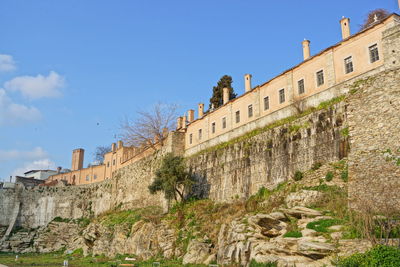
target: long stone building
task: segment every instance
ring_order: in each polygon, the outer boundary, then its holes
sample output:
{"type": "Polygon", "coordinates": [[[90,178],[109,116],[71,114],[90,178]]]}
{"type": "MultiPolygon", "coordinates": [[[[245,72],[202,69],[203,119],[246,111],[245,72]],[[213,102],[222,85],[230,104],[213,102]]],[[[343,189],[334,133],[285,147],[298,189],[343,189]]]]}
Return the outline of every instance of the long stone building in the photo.
{"type": "MultiPolygon", "coordinates": [[[[195,119],[195,111],[192,109],[187,112],[187,116],[179,117],[177,121],[177,132],[184,132],[184,146],[182,150],[183,155],[190,156],[211,147],[238,137],[255,129],[261,128],[276,121],[293,115],[302,110],[338,96],[345,93],[337,88],[346,82],[372,75],[399,64],[396,52],[392,52],[395,44],[392,40],[388,41],[385,33],[399,25],[400,21],[399,15],[393,14],[381,20],[377,20],[364,30],[351,35],[349,18],[341,18],[340,23],[342,37],[341,41],[312,56],[310,52],[310,40],[302,40],[303,55],[304,61],[262,84],[252,87],[252,75],[248,74],[244,75],[244,94],[236,98],[229,100],[228,90],[224,88],[223,105],[216,109],[205,112],[203,103],[199,103],[198,108],[197,119],[195,119]]],[[[72,171],[51,176],[47,181],[48,185],[55,181],[64,181],[71,185],[88,184],[98,182],[112,178],[116,171],[155,152],[154,149],[141,149],[133,147],[125,147],[121,141],[111,144],[111,152],[105,154],[104,163],[100,165],[83,168],[84,150],[80,148],[72,152],[72,171]]]]}

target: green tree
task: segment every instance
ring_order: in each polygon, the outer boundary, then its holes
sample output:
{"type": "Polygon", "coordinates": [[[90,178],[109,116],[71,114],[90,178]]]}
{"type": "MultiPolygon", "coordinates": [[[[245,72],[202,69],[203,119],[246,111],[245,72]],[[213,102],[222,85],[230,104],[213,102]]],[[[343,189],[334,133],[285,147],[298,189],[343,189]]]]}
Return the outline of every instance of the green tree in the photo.
{"type": "Polygon", "coordinates": [[[164,193],[166,199],[168,200],[183,201],[186,193],[190,190],[193,180],[192,176],[186,170],[183,157],[178,156],[174,156],[171,152],[165,155],[162,161],[160,168],[156,170],[156,176],[152,184],[148,188],[151,194],[154,194],[160,191],[164,193]]]}
{"type": "Polygon", "coordinates": [[[213,108],[217,108],[223,104],[223,88],[228,88],[230,93],[229,99],[233,99],[237,96],[232,86],[232,77],[228,75],[225,75],[221,77],[216,86],[213,87],[213,94],[210,100],[209,109],[213,106],[215,107],[213,108]]]}

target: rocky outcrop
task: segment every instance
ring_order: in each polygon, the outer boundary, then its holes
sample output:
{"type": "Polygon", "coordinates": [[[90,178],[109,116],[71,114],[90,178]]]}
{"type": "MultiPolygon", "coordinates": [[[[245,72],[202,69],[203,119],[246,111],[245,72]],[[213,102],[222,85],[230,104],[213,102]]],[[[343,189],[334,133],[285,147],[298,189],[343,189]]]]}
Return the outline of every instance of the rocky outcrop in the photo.
{"type": "Polygon", "coordinates": [[[90,254],[97,255],[104,254],[111,257],[115,256],[117,254],[132,254],[142,259],[148,259],[157,255],[162,255],[166,258],[170,258],[180,256],[181,253],[174,246],[176,237],[173,230],[163,223],[157,224],[151,222],[139,221],[130,228],[126,228],[125,226],[117,226],[114,228],[109,228],[98,223],[92,223],[84,230],[81,238],[85,255],[90,254]]]}
{"type": "Polygon", "coordinates": [[[297,216],[309,222],[319,220],[324,217],[317,211],[301,207],[295,207],[292,209],[287,209],[282,212],[276,212],[269,214],[263,214],[249,215],[222,226],[220,232],[217,245],[218,249],[218,263],[223,264],[227,264],[233,262],[237,262],[245,266],[253,259],[259,262],[277,262],[279,266],[315,266],[321,266],[324,264],[329,264],[328,256],[337,250],[335,246],[327,242],[325,238],[317,235],[317,232],[311,229],[306,229],[303,220],[298,220],[295,226],[304,234],[301,238],[297,238],[283,237],[288,230],[289,224],[288,219],[297,216]]]}

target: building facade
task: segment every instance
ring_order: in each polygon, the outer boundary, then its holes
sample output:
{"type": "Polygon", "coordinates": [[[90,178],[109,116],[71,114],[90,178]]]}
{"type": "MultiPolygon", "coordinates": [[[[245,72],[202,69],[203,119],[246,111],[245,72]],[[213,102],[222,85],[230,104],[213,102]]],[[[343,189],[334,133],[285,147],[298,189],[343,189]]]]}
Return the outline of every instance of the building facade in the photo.
{"type": "MultiPolygon", "coordinates": [[[[328,100],[343,93],[336,90],[337,85],[376,73],[392,66],[398,66],[399,62],[393,59],[393,55],[397,53],[385,39],[385,33],[396,27],[400,27],[400,16],[395,13],[381,20],[373,23],[367,28],[353,35],[350,34],[350,21],[347,17],[340,20],[342,40],[336,44],[324,50],[313,56],[310,55],[310,41],[306,40],[302,42],[303,55],[304,61],[259,86],[252,87],[250,73],[244,76],[245,89],[244,94],[229,101],[229,91],[224,89],[222,106],[216,109],[205,112],[203,103],[198,104],[198,115],[196,120],[194,110],[188,110],[187,116],[179,117],[177,121],[177,132],[184,133],[184,147],[182,154],[189,156],[209,147],[229,140],[294,114],[308,107],[316,106],[323,101],[328,100]]],[[[83,168],[84,149],[74,149],[72,159],[72,171],[55,175],[49,177],[46,182],[58,181],[63,180],[72,185],[87,184],[112,178],[115,171],[155,152],[155,149],[141,149],[133,147],[124,147],[121,140],[117,144],[113,143],[111,151],[104,156],[104,164],[83,168]]]]}
{"type": "MultiPolygon", "coordinates": [[[[286,108],[300,103],[306,99],[314,98],[312,105],[316,105],[326,99],[315,97],[334,86],[378,69],[386,63],[383,51],[383,32],[388,29],[400,23],[398,14],[392,14],[386,18],[371,25],[368,28],[350,36],[350,21],[347,17],[340,20],[343,40],[315,55],[310,58],[310,41],[306,40],[302,41],[304,61],[261,85],[251,87],[251,74],[245,74],[245,90],[244,94],[230,101],[225,91],[222,106],[215,110],[205,113],[203,109],[205,104],[200,103],[198,109],[198,117],[194,121],[194,110],[188,110],[188,118],[181,116],[178,120],[178,129],[186,129],[185,148],[185,155],[190,155],[217,143],[234,137],[230,133],[240,128],[239,135],[256,128],[264,126],[268,123],[280,118],[277,114],[286,108]],[[254,123],[261,119],[267,123],[254,123]]],[[[292,115],[287,112],[285,116],[292,115]]]]}

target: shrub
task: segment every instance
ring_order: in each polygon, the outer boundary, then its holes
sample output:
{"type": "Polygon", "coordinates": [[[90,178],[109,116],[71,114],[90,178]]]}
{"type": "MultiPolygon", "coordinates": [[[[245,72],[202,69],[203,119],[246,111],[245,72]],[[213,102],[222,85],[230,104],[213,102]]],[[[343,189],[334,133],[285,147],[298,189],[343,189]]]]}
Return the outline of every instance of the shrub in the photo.
{"type": "Polygon", "coordinates": [[[400,249],[394,247],[379,245],[373,248],[365,253],[358,253],[346,258],[339,260],[337,265],[343,267],[371,266],[388,267],[400,266],[400,249]]]}
{"type": "Polygon", "coordinates": [[[345,182],[349,181],[348,180],[348,170],[346,169],[347,170],[343,170],[341,174],[341,179],[345,182]]]}
{"type": "Polygon", "coordinates": [[[300,181],[303,177],[303,173],[302,172],[297,170],[294,175],[293,179],[296,181],[300,181]]]}
{"type": "Polygon", "coordinates": [[[334,176],[334,175],[330,170],[328,173],[327,171],[325,178],[327,182],[332,181],[332,180],[334,176]]]}
{"type": "Polygon", "coordinates": [[[298,238],[302,237],[302,233],[299,231],[290,231],[286,233],[285,232],[284,237],[289,237],[298,238]]]}
{"type": "Polygon", "coordinates": [[[312,165],[311,169],[314,170],[314,171],[319,169],[322,165],[322,163],[320,162],[316,162],[312,165]]]}
{"type": "Polygon", "coordinates": [[[54,218],[53,221],[54,222],[66,222],[66,223],[70,222],[70,219],[64,218],[62,218],[58,216],[54,218]]]}

